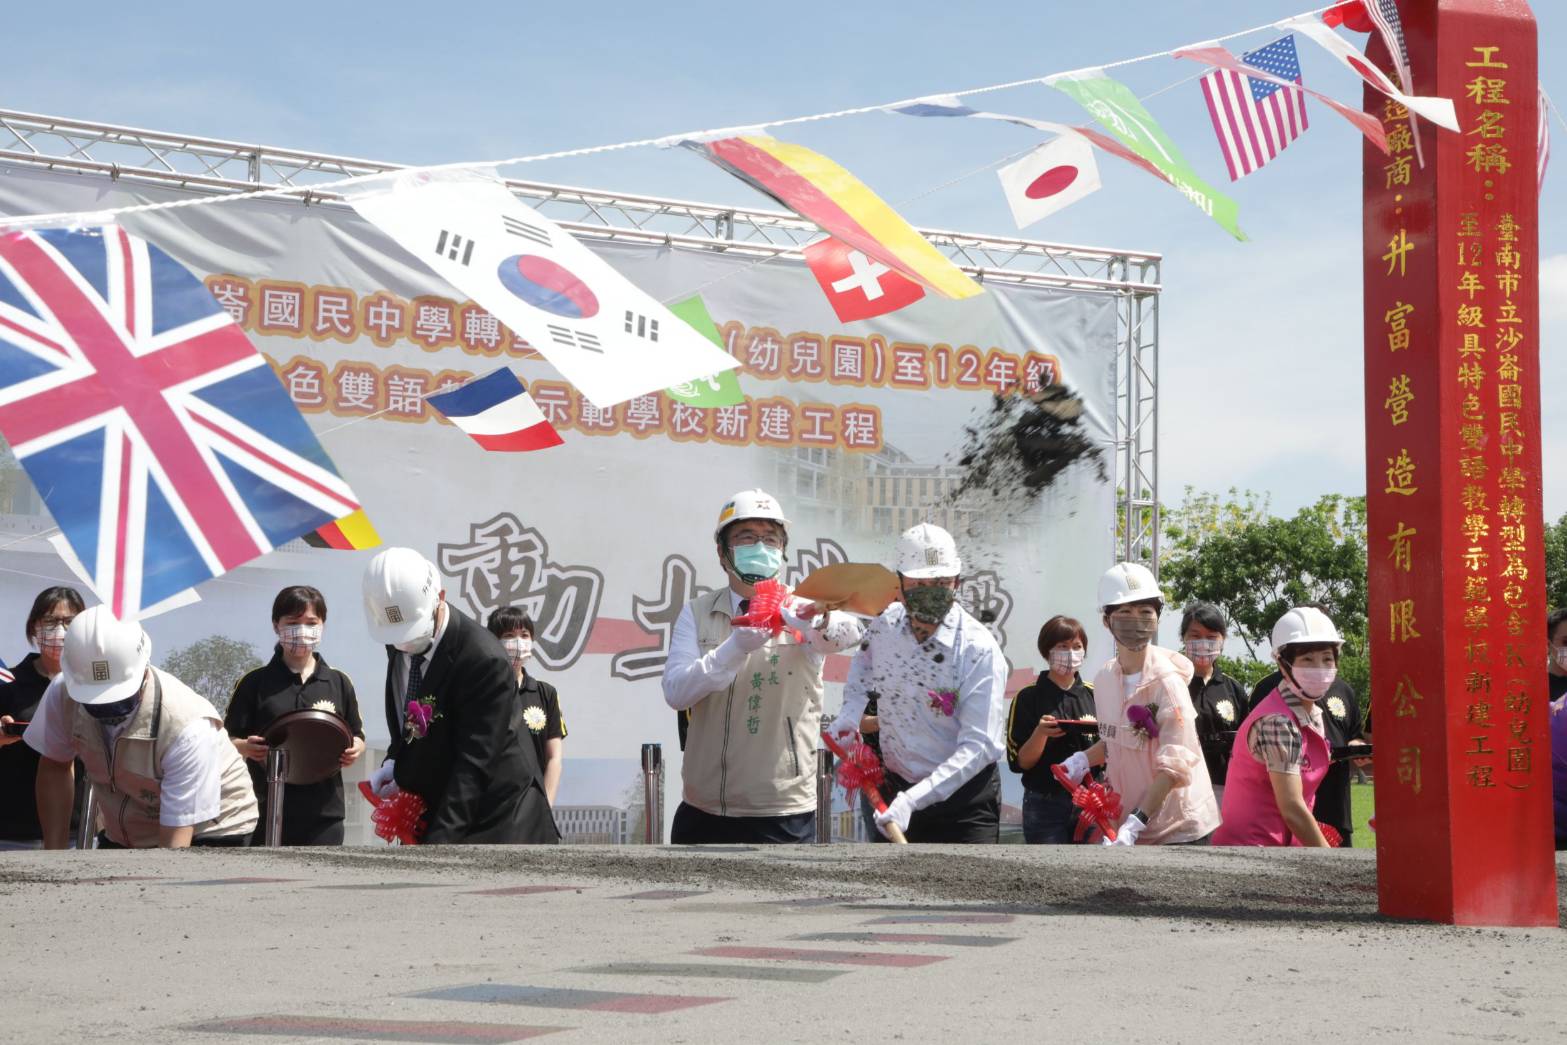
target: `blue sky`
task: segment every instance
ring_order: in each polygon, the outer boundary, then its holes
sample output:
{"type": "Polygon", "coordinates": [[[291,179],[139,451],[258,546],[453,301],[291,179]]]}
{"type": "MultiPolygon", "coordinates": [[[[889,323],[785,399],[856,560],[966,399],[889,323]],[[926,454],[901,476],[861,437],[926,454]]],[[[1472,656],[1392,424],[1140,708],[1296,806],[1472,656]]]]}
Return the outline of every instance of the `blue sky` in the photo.
{"type": "MultiPolygon", "coordinates": [[[[9,50],[0,107],[410,163],[509,156],[801,115],[1025,78],[1172,48],[1305,11],[1310,0],[1217,0],[1205,3],[805,3],[782,6],[727,3],[641,4],[158,4],[12,5],[6,16],[9,50]]],[[[1230,188],[1251,243],[1237,244],[1171,190],[1111,159],[1101,161],[1105,190],[1023,233],[1031,238],[1157,251],[1165,255],[1161,451],[1163,497],[1178,502],[1182,486],[1255,488],[1286,512],[1325,493],[1364,491],[1360,346],[1359,141],[1349,126],[1313,102],[1310,133],[1265,170],[1230,188]]],[[[780,135],[821,150],[854,171],[917,224],[1016,235],[993,174],[987,172],[932,192],[961,174],[1029,146],[1029,132],[1013,127],[871,115],[783,129],[780,135]]],[[[1559,355],[1567,338],[1567,132],[1556,124],[1557,161],[1542,201],[1546,507],[1552,518],[1567,511],[1567,454],[1567,412],[1553,410],[1550,394],[1567,376],[1559,355]]],[[[746,205],[772,204],[691,155],[646,149],[509,168],[519,178],[746,205]]],[[[1195,81],[1155,97],[1148,105],[1200,171],[1221,187],[1227,180],[1195,81]]],[[[1567,102],[1567,4],[1537,4],[1547,91],[1567,102]]],[[[1041,86],[983,95],[982,107],[1064,121],[1082,116],[1065,96],[1041,86]]],[[[1358,84],[1306,41],[1299,42],[1307,84],[1349,101],[1360,97],[1358,84]]],[[[1198,68],[1166,57],[1114,71],[1142,95],[1184,80],[1198,68]]],[[[1230,44],[1235,49],[1259,46],[1278,34],[1265,32],[1230,44]]]]}

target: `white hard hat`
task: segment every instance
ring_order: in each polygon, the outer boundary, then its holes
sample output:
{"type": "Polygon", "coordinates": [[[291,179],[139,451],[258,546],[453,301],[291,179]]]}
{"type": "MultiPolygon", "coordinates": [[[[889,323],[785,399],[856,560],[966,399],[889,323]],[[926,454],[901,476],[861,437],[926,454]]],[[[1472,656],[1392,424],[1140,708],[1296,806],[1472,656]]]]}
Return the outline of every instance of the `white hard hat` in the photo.
{"type": "Polygon", "coordinates": [[[372,636],[377,643],[394,645],[412,640],[429,630],[438,604],[441,587],[435,566],[414,549],[393,546],[378,553],[367,566],[362,583],[367,622],[372,636]]]}
{"type": "Polygon", "coordinates": [[[749,489],[738,492],[724,504],[720,511],[714,531],[715,540],[719,539],[724,529],[729,525],[736,522],[755,519],[772,520],[787,529],[788,523],[776,499],[762,489],[749,489]]]}
{"type": "Polygon", "coordinates": [[[1098,586],[1098,605],[1102,608],[1155,599],[1163,601],[1164,595],[1151,571],[1141,564],[1123,562],[1113,566],[1101,576],[1098,586]]]}
{"type": "Polygon", "coordinates": [[[1271,635],[1272,650],[1276,654],[1286,646],[1297,644],[1323,644],[1328,643],[1341,646],[1344,641],[1331,619],[1319,609],[1310,606],[1291,608],[1274,625],[1271,635]]]}
{"type": "Polygon", "coordinates": [[[139,690],[144,680],[151,656],[151,642],[143,628],[135,621],[120,621],[105,606],[95,606],[78,614],[67,629],[61,659],[67,694],[77,702],[88,705],[108,704],[129,698],[139,690]]]}
{"type": "Polygon", "coordinates": [[[904,532],[898,541],[895,570],[899,575],[916,579],[951,577],[960,575],[962,566],[953,537],[943,528],[927,523],[921,523],[904,532]]]}

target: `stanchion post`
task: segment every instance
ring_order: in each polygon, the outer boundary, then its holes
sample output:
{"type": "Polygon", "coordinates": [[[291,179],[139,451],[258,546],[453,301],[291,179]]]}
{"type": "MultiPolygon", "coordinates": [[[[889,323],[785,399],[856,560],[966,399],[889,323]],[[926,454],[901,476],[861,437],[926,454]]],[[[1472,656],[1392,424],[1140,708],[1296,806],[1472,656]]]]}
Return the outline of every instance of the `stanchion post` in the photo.
{"type": "Polygon", "coordinates": [[[829,844],[832,840],[832,789],[834,780],[833,755],[829,750],[819,747],[817,753],[817,769],[816,844],[829,844]]]}
{"type": "Polygon", "coordinates": [[[648,844],[662,844],[664,826],[664,766],[661,743],[644,743],[641,750],[642,769],[644,776],[644,816],[645,824],[644,841],[648,844]]]}
{"type": "Polygon", "coordinates": [[[267,754],[267,821],[265,835],[265,846],[276,847],[281,845],[285,780],[288,774],[288,751],[280,747],[271,747],[267,754]]]}
{"type": "Polygon", "coordinates": [[[92,847],[94,841],[96,813],[96,800],[93,785],[89,780],[84,787],[78,810],[78,820],[75,836],[75,845],[78,850],[84,850],[92,847]]]}

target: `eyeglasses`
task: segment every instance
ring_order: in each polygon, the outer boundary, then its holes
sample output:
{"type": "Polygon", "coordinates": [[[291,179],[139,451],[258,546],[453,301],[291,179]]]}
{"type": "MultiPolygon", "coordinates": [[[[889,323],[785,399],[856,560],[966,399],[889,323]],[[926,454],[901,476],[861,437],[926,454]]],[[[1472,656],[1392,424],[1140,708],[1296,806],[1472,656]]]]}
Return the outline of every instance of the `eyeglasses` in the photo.
{"type": "Polygon", "coordinates": [[[783,539],[771,534],[741,533],[733,536],[730,542],[732,547],[746,547],[753,546],[759,543],[774,549],[781,549],[784,543],[783,539]]]}
{"type": "Polygon", "coordinates": [[[70,616],[57,616],[41,618],[36,625],[41,628],[50,628],[55,627],[68,628],[74,619],[74,615],[70,616]]]}

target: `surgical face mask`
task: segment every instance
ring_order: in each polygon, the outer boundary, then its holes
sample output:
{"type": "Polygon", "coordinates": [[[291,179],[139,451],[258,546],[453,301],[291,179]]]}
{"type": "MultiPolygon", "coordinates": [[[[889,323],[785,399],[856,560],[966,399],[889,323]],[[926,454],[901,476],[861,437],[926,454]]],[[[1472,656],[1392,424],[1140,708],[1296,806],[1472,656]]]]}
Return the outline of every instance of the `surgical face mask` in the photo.
{"type": "Polygon", "coordinates": [[[518,636],[503,639],[502,644],[507,653],[508,657],[514,666],[520,666],[532,657],[533,643],[531,638],[518,636]]]}
{"type": "Polygon", "coordinates": [[[312,653],[320,643],[323,629],[321,625],[294,624],[277,627],[279,641],[285,651],[296,656],[300,656],[312,653]]]}
{"type": "Polygon", "coordinates": [[[1139,651],[1147,647],[1157,633],[1158,624],[1157,620],[1131,616],[1112,616],[1108,620],[1108,627],[1119,647],[1134,652],[1139,651]]]}
{"type": "Polygon", "coordinates": [[[46,625],[38,628],[35,634],[34,641],[40,651],[49,651],[57,654],[63,648],[67,627],[60,625],[46,625]]]}
{"type": "Polygon", "coordinates": [[[422,655],[432,646],[435,627],[435,622],[432,617],[429,632],[404,642],[393,644],[394,648],[404,653],[414,656],[422,655]]]}
{"type": "Polygon", "coordinates": [[[1325,695],[1337,676],[1337,667],[1326,668],[1297,666],[1291,669],[1290,674],[1297,689],[1307,698],[1318,699],[1325,695]]]}
{"type": "Polygon", "coordinates": [[[783,553],[781,549],[772,547],[761,542],[731,548],[733,569],[743,582],[753,584],[775,577],[783,566],[783,553]]]}
{"type": "Polygon", "coordinates": [[[140,692],[118,701],[99,704],[84,704],[83,709],[103,726],[115,726],[122,722],[135,712],[140,701],[140,692]]]}
{"type": "Polygon", "coordinates": [[[1069,671],[1076,671],[1085,660],[1085,651],[1081,649],[1058,648],[1051,649],[1048,655],[1048,660],[1052,669],[1063,673],[1069,671]]]}
{"type": "Polygon", "coordinates": [[[903,597],[909,616],[914,620],[925,624],[936,625],[942,622],[950,610],[956,598],[956,590],[940,585],[923,585],[903,590],[903,597]]]}
{"type": "Polygon", "coordinates": [[[1552,647],[1552,652],[1556,665],[1563,670],[1567,670],[1567,646],[1552,647]]]}
{"type": "Polygon", "coordinates": [[[1184,642],[1186,655],[1194,660],[1213,660],[1219,656],[1222,646],[1222,640],[1216,639],[1189,639],[1184,642]]]}

